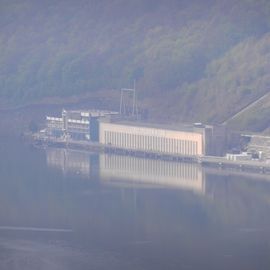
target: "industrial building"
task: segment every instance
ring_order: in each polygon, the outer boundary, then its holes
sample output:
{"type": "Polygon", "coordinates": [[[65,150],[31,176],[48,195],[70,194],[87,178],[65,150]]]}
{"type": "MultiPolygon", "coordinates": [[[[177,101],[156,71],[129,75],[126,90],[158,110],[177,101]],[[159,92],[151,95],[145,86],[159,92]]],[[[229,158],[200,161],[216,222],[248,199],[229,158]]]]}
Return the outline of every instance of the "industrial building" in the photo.
{"type": "Polygon", "coordinates": [[[103,145],[111,148],[122,149],[130,151],[136,151],[168,155],[189,156],[223,155],[225,151],[226,141],[226,131],[224,126],[216,127],[218,126],[202,125],[201,123],[191,124],[186,124],[171,126],[157,125],[135,121],[124,121],[119,116],[117,112],[103,111],[69,111],[63,110],[61,118],[53,117],[46,117],[47,125],[46,132],[48,136],[62,137],[66,139],[97,142],[103,145]]]}
{"type": "Polygon", "coordinates": [[[60,137],[63,136],[68,137],[74,140],[85,140],[98,141],[98,124],[99,126],[98,120],[103,117],[111,115],[116,115],[119,113],[110,111],[92,110],[62,110],[62,117],[56,117],[46,116],[46,132],[48,136],[60,137]]]}
{"type": "Polygon", "coordinates": [[[119,122],[113,123],[100,122],[99,142],[103,144],[108,144],[116,147],[134,150],[135,149],[143,151],[160,152],[168,154],[195,155],[203,155],[205,152],[205,147],[204,134],[201,132],[197,132],[185,130],[180,131],[161,128],[150,126],[141,125],[137,123],[123,123],[119,122]]]}
{"type": "Polygon", "coordinates": [[[223,138],[215,136],[216,132],[216,127],[199,124],[173,126],[165,126],[142,123],[137,122],[115,121],[111,120],[107,123],[106,120],[101,120],[99,126],[99,141],[101,144],[113,146],[119,148],[149,152],[168,154],[190,156],[214,155],[223,154],[222,148],[218,144],[224,145],[225,137],[223,138]]]}
{"type": "Polygon", "coordinates": [[[247,146],[247,151],[250,153],[257,154],[259,159],[262,160],[268,161],[269,163],[270,157],[270,136],[259,134],[252,134],[248,135],[242,135],[249,138],[250,140],[247,146]]]}

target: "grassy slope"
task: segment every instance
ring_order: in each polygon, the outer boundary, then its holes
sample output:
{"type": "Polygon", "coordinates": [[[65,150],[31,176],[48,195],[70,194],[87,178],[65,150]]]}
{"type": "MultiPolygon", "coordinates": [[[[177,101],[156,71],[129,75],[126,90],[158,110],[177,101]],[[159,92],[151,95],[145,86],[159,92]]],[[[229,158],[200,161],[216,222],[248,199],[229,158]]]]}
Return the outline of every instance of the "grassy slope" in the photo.
{"type": "MultiPolygon", "coordinates": [[[[171,106],[177,98],[181,103],[181,100],[190,104],[190,107],[184,113],[184,118],[189,119],[196,119],[199,121],[205,121],[220,122],[228,118],[251,102],[257,99],[270,91],[270,76],[269,72],[270,68],[270,35],[266,34],[259,38],[251,38],[240,43],[227,52],[224,56],[209,63],[206,68],[206,75],[200,80],[176,91],[174,97],[169,106],[174,110],[171,106]],[[187,93],[184,100],[181,92],[187,93]]],[[[257,107],[256,112],[256,118],[259,122],[261,117],[262,123],[255,123],[254,127],[260,127],[260,130],[266,124],[264,115],[268,107],[257,107]]],[[[243,128],[246,127],[252,128],[252,122],[247,119],[245,119],[245,125],[241,123],[243,128]],[[250,123],[246,126],[247,121],[250,123]]],[[[247,112],[244,117],[248,118],[250,114],[247,112]]],[[[241,121],[240,117],[237,121],[241,121]]],[[[253,114],[252,119],[255,119],[253,114]]]]}
{"type": "Polygon", "coordinates": [[[0,0],[0,48],[1,52],[0,63],[0,106],[6,101],[13,104],[20,104],[33,102],[50,97],[68,97],[128,86],[136,79],[139,92],[140,103],[149,108],[151,117],[174,121],[197,121],[220,122],[256,98],[269,90],[269,56],[270,6],[268,1],[262,0],[253,1],[249,0],[234,1],[230,0],[155,1],[93,0],[86,1],[80,0],[52,1],[16,0],[10,1],[0,0]]]}

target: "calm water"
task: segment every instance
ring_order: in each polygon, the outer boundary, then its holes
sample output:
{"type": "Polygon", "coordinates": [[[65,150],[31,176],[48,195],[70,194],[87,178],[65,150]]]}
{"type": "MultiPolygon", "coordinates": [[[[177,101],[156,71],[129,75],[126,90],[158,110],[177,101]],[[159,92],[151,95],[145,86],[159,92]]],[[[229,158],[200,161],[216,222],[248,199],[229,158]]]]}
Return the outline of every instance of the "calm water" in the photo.
{"type": "Polygon", "coordinates": [[[221,170],[205,169],[195,165],[149,160],[133,157],[116,156],[104,154],[100,155],[61,149],[37,149],[10,138],[2,138],[0,145],[0,269],[34,269],[156,269],[270,269],[270,179],[262,175],[254,176],[239,172],[237,174],[221,170]]]}

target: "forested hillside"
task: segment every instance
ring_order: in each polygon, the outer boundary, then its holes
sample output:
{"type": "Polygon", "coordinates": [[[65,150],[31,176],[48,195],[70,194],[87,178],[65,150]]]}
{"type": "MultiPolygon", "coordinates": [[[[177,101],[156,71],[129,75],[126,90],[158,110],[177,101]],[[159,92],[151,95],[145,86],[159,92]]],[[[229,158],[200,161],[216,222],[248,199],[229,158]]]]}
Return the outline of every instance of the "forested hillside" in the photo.
{"type": "Polygon", "coordinates": [[[105,0],[0,0],[0,103],[19,104],[34,102],[47,97],[65,97],[106,90],[117,89],[131,85],[136,79],[140,103],[149,109],[150,116],[177,121],[194,121],[221,122],[253,100],[270,90],[270,1],[264,0],[105,0]]]}

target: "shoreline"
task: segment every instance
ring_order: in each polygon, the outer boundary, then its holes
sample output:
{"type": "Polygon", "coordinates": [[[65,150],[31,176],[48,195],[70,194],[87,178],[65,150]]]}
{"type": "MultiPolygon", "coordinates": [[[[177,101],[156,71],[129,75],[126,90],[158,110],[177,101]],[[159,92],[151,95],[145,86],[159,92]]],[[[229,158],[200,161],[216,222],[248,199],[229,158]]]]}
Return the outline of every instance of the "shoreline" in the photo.
{"type": "Polygon", "coordinates": [[[27,135],[31,142],[37,145],[49,147],[64,148],[74,150],[81,150],[89,152],[97,152],[101,153],[103,152],[121,155],[131,156],[135,156],[143,158],[158,159],[176,162],[184,162],[195,163],[200,164],[205,167],[224,169],[232,169],[236,171],[242,171],[248,173],[255,174],[259,174],[270,175],[270,163],[259,161],[252,160],[248,161],[234,161],[228,160],[224,157],[208,156],[196,156],[178,155],[165,153],[161,153],[148,151],[144,151],[137,149],[132,149],[118,148],[110,145],[106,145],[94,142],[90,142],[69,140],[56,139],[48,138],[37,136],[36,137],[27,135]]]}

